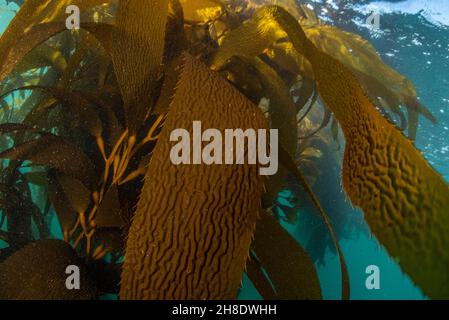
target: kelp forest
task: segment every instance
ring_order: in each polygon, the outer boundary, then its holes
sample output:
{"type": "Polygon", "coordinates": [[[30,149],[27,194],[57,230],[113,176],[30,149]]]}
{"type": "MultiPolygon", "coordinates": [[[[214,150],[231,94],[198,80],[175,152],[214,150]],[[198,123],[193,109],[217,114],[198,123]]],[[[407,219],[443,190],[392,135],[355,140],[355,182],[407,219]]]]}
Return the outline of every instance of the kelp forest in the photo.
{"type": "Polygon", "coordinates": [[[326,165],[338,171],[339,184],[327,186],[343,193],[346,202],[359,209],[371,233],[417,287],[430,299],[449,299],[449,186],[415,146],[419,121],[437,124],[437,118],[418,98],[417,90],[411,81],[384,62],[370,42],[358,35],[325,23],[310,8],[295,0],[16,0],[20,8],[0,38],[0,242],[0,299],[97,299],[107,294],[127,300],[184,300],[237,299],[245,274],[263,300],[323,299],[322,289],[316,268],[326,249],[338,256],[341,299],[351,299],[350,276],[340,242],[351,216],[330,216],[314,186],[322,173],[316,162],[325,158],[326,165]],[[277,130],[279,167],[275,175],[259,175],[259,164],[175,165],[170,161],[173,129],[184,128],[190,132],[195,121],[201,121],[203,128],[277,130]],[[304,246],[284,228],[301,220],[301,204],[308,203],[308,217],[323,226],[311,231],[316,250],[304,246]],[[67,266],[79,266],[82,287],[78,290],[66,290],[67,266]],[[67,29],[68,7],[78,8],[81,19],[78,28],[67,29]]]}

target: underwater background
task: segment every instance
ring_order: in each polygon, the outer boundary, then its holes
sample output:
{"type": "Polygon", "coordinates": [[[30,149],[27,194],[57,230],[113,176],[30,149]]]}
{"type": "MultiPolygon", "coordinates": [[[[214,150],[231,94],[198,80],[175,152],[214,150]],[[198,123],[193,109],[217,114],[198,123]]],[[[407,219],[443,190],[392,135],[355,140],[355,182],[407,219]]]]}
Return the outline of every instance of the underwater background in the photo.
{"type": "MultiPolygon", "coordinates": [[[[419,100],[438,118],[438,124],[433,124],[421,117],[416,144],[428,160],[449,182],[449,1],[437,0],[375,1],[314,0],[300,2],[307,5],[326,23],[360,35],[372,43],[386,63],[411,80],[417,88],[419,100]],[[373,10],[380,13],[380,29],[373,29],[365,23],[366,18],[373,10]]],[[[326,158],[321,158],[317,163],[321,173],[314,186],[314,190],[321,200],[336,229],[349,271],[351,290],[351,299],[427,299],[407,276],[402,273],[399,266],[386,252],[372,235],[363,219],[362,212],[353,208],[341,189],[340,168],[327,166],[326,158]],[[365,270],[368,265],[375,265],[380,268],[380,290],[368,290],[365,286],[366,275],[365,270]],[[345,220],[341,228],[337,228],[343,215],[345,220]]],[[[312,205],[302,204],[300,208],[292,207],[300,212],[298,221],[294,225],[285,223],[284,227],[306,248],[313,258],[318,272],[324,299],[339,299],[341,295],[341,276],[338,257],[332,248],[313,241],[316,236],[310,228],[323,229],[323,223],[311,213],[312,205]]],[[[16,4],[0,0],[0,34],[5,29],[18,8],[16,4]]],[[[261,298],[245,276],[239,299],[256,299],[261,298]]],[[[288,205],[289,190],[284,190],[279,196],[278,202],[288,205]]],[[[56,222],[51,236],[63,238],[59,226],[56,222]]]]}

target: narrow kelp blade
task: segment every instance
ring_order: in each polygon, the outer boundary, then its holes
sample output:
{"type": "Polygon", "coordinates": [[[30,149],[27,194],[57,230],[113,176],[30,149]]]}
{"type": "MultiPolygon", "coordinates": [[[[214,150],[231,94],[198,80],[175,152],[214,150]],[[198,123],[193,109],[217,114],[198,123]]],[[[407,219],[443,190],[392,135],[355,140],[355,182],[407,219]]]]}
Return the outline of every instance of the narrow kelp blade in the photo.
{"type": "MultiPolygon", "coordinates": [[[[283,80],[273,68],[259,58],[250,58],[240,57],[234,62],[239,64],[233,70],[235,77],[239,77],[239,87],[251,88],[251,81],[253,81],[253,77],[247,77],[251,74],[258,79],[262,87],[262,93],[246,93],[248,95],[255,96],[259,102],[261,98],[261,94],[270,101],[268,110],[270,127],[278,130],[279,138],[280,143],[285,147],[289,154],[295,155],[297,150],[297,142],[298,136],[297,132],[296,111],[296,107],[287,86],[283,80]]],[[[288,172],[284,168],[280,168],[274,176],[270,176],[267,180],[266,187],[267,189],[264,195],[264,206],[271,206],[277,195],[285,185],[288,172]]]]}
{"type": "Polygon", "coordinates": [[[333,228],[328,216],[325,211],[318,198],[315,194],[304,176],[298,168],[291,156],[288,153],[281,145],[279,151],[279,156],[281,164],[290,171],[290,172],[298,181],[304,188],[318,211],[329,232],[331,236],[338,254],[339,258],[341,272],[342,290],[342,299],[347,300],[350,296],[350,288],[349,275],[346,263],[336,235],[333,228]]]}
{"type": "Polygon", "coordinates": [[[436,123],[437,121],[435,117],[427,108],[420,104],[417,98],[416,88],[407,78],[383,62],[373,45],[359,35],[341,30],[335,27],[319,24],[312,24],[304,28],[305,33],[309,40],[321,51],[330,55],[348,67],[362,83],[364,89],[370,96],[375,97],[390,98],[388,102],[389,107],[396,113],[399,113],[395,109],[401,106],[405,107],[409,113],[414,114],[409,123],[409,136],[413,141],[416,137],[416,133],[418,125],[418,115],[422,115],[431,122],[436,123]]]}
{"type": "Polygon", "coordinates": [[[115,72],[125,105],[128,127],[131,132],[135,133],[152,106],[151,97],[157,81],[160,75],[165,46],[166,27],[168,14],[168,0],[142,1],[120,0],[116,20],[116,27],[112,35],[113,45],[111,52],[115,72]]]}
{"type": "MultiPolygon", "coordinates": [[[[280,7],[268,7],[259,11],[252,23],[257,25],[263,20],[263,29],[272,22],[276,28],[284,29],[296,49],[308,59],[312,66],[321,97],[331,110],[342,127],[346,140],[342,179],[345,190],[354,205],[363,209],[367,221],[372,231],[391,256],[397,258],[401,267],[423,291],[427,295],[432,298],[449,298],[449,292],[449,255],[445,247],[449,242],[449,187],[440,174],[433,169],[411,142],[392,124],[377,111],[373,103],[369,100],[355,77],[342,63],[317,49],[307,38],[297,21],[280,7]],[[421,257],[421,263],[417,264],[415,260],[417,256],[421,257]]],[[[245,53],[245,43],[239,41],[229,46],[245,53]]],[[[247,30],[254,36],[263,36],[267,31],[247,30]]],[[[225,51],[225,55],[219,58],[218,62],[231,52],[225,51]]],[[[254,52],[254,46],[250,49],[254,52]]]]}
{"type": "MultiPolygon", "coordinates": [[[[259,269],[263,268],[266,272],[273,286],[275,295],[274,299],[301,299],[314,300],[321,299],[321,290],[318,276],[311,258],[307,253],[297,242],[279,223],[275,218],[262,209],[258,220],[253,242],[254,258],[259,264],[259,269]]],[[[249,277],[252,281],[256,280],[257,270],[248,269],[247,272],[249,277]]],[[[262,281],[262,280],[255,283],[256,289],[262,281]]]]}
{"type": "Polygon", "coordinates": [[[183,68],[171,106],[148,168],[136,212],[128,236],[125,260],[122,276],[120,298],[125,299],[234,299],[240,286],[257,220],[263,188],[263,180],[256,165],[174,165],[170,159],[171,148],[175,144],[169,140],[173,129],[183,128],[192,133],[193,121],[200,119],[203,129],[213,128],[223,132],[226,128],[256,129],[267,129],[266,120],[262,112],[223,78],[192,57],[185,55],[183,63],[183,68]]]}

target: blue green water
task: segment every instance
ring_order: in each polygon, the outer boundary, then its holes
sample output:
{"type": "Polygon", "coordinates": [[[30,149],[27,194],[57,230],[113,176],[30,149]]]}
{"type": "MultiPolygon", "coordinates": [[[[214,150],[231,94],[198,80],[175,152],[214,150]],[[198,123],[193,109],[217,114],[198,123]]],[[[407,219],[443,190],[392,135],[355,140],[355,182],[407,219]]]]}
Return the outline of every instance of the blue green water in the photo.
{"type": "MultiPolygon", "coordinates": [[[[373,43],[385,62],[413,81],[417,88],[420,100],[432,111],[439,121],[436,126],[421,118],[416,144],[430,162],[449,182],[449,1],[441,0],[371,1],[312,0],[300,2],[307,3],[324,20],[341,28],[361,35],[373,43]],[[365,18],[373,9],[380,13],[381,30],[373,30],[364,25],[365,18]]],[[[315,188],[326,210],[330,213],[333,223],[338,224],[337,219],[343,215],[349,218],[340,233],[340,242],[348,267],[350,278],[352,299],[421,299],[425,298],[408,277],[403,274],[397,264],[370,234],[360,211],[353,209],[341,191],[339,168],[329,168],[325,160],[318,164],[323,173],[315,188]],[[369,265],[376,265],[380,268],[381,280],[381,290],[368,290],[365,286],[365,268],[369,265]]],[[[323,260],[315,262],[325,299],[340,299],[341,281],[338,257],[326,246],[323,260]]],[[[298,224],[284,226],[306,247],[310,236],[303,231],[310,225],[310,216],[306,211],[314,208],[305,206],[302,210],[298,224]]],[[[5,0],[0,0],[0,34],[5,29],[17,9],[15,4],[7,5],[5,0]]],[[[252,299],[260,297],[246,277],[240,299],[252,299]]],[[[60,230],[54,229],[54,236],[60,234],[60,230]]]]}

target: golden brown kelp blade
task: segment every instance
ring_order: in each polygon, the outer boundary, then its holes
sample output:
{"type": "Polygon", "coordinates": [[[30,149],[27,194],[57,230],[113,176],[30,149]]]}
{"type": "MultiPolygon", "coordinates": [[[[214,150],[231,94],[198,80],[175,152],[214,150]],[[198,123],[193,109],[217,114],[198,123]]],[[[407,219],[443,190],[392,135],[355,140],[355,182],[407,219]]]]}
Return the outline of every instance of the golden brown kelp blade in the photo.
{"type": "Polygon", "coordinates": [[[359,35],[344,31],[334,27],[318,24],[312,24],[307,26],[304,30],[309,40],[321,51],[330,55],[348,67],[360,82],[367,93],[376,99],[380,97],[384,99],[388,106],[394,112],[398,115],[398,109],[402,106],[406,108],[409,114],[408,130],[408,134],[411,139],[415,139],[418,126],[418,116],[422,115],[431,122],[436,123],[437,121],[434,115],[425,107],[418,102],[416,95],[416,89],[412,83],[405,77],[383,62],[381,58],[373,46],[359,35]]]}
{"type": "Polygon", "coordinates": [[[449,255],[446,247],[449,243],[449,188],[443,179],[427,162],[411,142],[387,120],[378,113],[351,73],[338,61],[310,46],[307,55],[313,65],[320,93],[324,101],[334,113],[341,125],[346,138],[345,155],[343,165],[343,181],[344,187],[353,204],[362,208],[370,228],[392,257],[398,258],[400,266],[430,298],[449,298],[449,255]]]}
{"type": "MultiPolygon", "coordinates": [[[[253,242],[254,257],[252,259],[256,260],[260,264],[259,270],[262,266],[269,276],[274,288],[274,295],[263,298],[282,299],[300,299],[317,300],[321,299],[321,289],[317,273],[310,257],[307,253],[297,242],[279,223],[276,219],[263,210],[261,216],[257,223],[255,238],[253,242]]],[[[255,270],[247,269],[248,275],[258,290],[264,293],[264,290],[259,289],[259,285],[265,283],[262,281],[257,282],[257,278],[253,278],[258,274],[255,270]]]]}
{"type": "MultiPolygon", "coordinates": [[[[303,31],[295,29],[295,25],[285,25],[285,16],[290,17],[297,26],[297,21],[283,9],[276,6],[271,6],[260,9],[255,13],[253,18],[246,22],[239,28],[229,33],[225,39],[213,60],[213,68],[219,68],[230,58],[235,55],[239,55],[245,57],[251,57],[259,54],[272,43],[278,39],[283,37],[287,34],[294,36],[296,40],[300,37],[299,32],[303,31]]],[[[350,294],[349,289],[349,279],[345,262],[336,238],[333,234],[333,238],[338,251],[341,264],[342,280],[342,297],[347,300],[350,294]]],[[[311,189],[309,187],[309,193],[320,211],[324,220],[332,234],[332,228],[325,214],[311,189]]],[[[305,181],[293,162],[291,161],[287,165],[284,162],[284,167],[291,171],[301,182],[305,181]]],[[[290,150],[280,148],[285,152],[284,159],[291,160],[291,155],[290,150]]],[[[295,132],[289,133],[294,137],[296,136],[295,132]]],[[[296,43],[291,39],[294,44],[296,43]]]]}
{"type": "Polygon", "coordinates": [[[126,115],[129,128],[132,133],[136,132],[152,105],[151,96],[161,68],[165,45],[165,39],[168,10],[168,0],[142,1],[120,0],[113,35],[112,59],[115,71],[125,105],[126,115]]]}
{"type": "Polygon", "coordinates": [[[255,129],[267,129],[266,121],[261,111],[221,77],[190,56],[185,56],[183,69],[172,104],[149,166],[135,216],[128,237],[124,267],[122,275],[120,298],[125,299],[234,299],[240,286],[260,206],[260,201],[263,190],[263,182],[256,165],[173,165],[170,160],[170,150],[174,143],[169,141],[172,130],[182,128],[192,132],[192,121],[201,120],[203,130],[214,128],[223,131],[228,128],[255,129]]]}
{"type": "MultiPolygon", "coordinates": [[[[285,83],[275,70],[259,58],[241,58],[239,60],[235,59],[236,66],[232,70],[234,78],[238,77],[238,87],[243,87],[248,88],[246,94],[252,96],[256,97],[254,102],[257,103],[261,94],[269,100],[269,120],[271,128],[279,130],[279,140],[291,156],[296,155],[298,134],[297,133],[296,107],[290,95],[289,90],[285,83]],[[248,91],[254,78],[255,77],[261,85],[261,92],[252,93],[248,91]]],[[[272,205],[277,195],[285,185],[288,172],[286,169],[281,167],[275,175],[268,177],[266,185],[266,191],[263,198],[263,205],[269,207],[272,205]]]]}
{"type": "Polygon", "coordinates": [[[41,240],[30,244],[16,252],[0,264],[0,299],[39,300],[85,300],[94,299],[98,293],[94,283],[90,277],[83,261],[79,258],[74,250],[67,243],[57,240],[41,240]],[[66,286],[66,280],[68,276],[66,273],[66,268],[71,265],[80,267],[80,290],[68,290],[66,286]]]}
{"type": "Polygon", "coordinates": [[[449,298],[449,255],[446,247],[449,243],[449,187],[440,175],[427,162],[411,142],[387,120],[379,114],[370,100],[366,96],[356,79],[342,63],[317,49],[307,38],[294,18],[280,8],[273,7],[267,9],[276,20],[280,22],[289,35],[296,49],[307,57],[313,67],[315,76],[321,96],[341,124],[346,139],[345,154],[343,166],[343,182],[345,189],[353,204],[362,208],[370,228],[392,257],[398,258],[401,267],[430,298],[449,298]]]}

